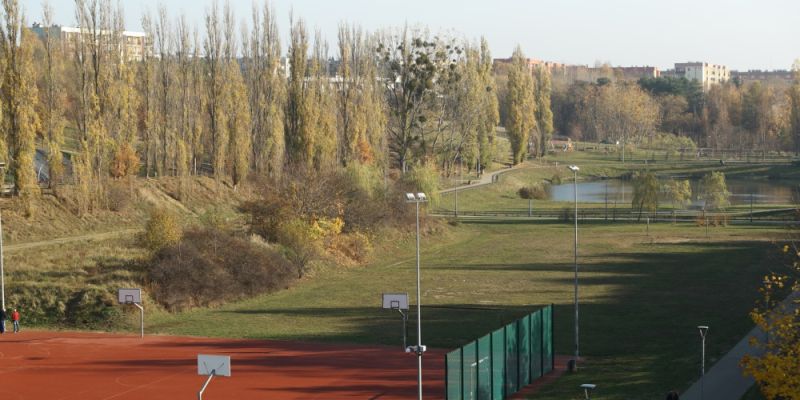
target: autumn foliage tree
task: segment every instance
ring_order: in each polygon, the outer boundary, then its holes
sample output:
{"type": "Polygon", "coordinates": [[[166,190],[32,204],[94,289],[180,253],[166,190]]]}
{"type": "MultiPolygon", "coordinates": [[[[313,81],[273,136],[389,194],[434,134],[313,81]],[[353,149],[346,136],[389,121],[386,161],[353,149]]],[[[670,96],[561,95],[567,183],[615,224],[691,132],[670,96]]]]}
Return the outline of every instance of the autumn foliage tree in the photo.
{"type": "Polygon", "coordinates": [[[515,49],[512,59],[512,63],[508,75],[508,114],[506,126],[512,150],[512,160],[515,165],[525,160],[528,150],[528,143],[532,134],[536,128],[536,100],[534,96],[534,81],[523,52],[519,46],[515,49]]]}
{"type": "Polygon", "coordinates": [[[800,291],[800,250],[795,242],[784,245],[783,252],[784,256],[782,268],[777,268],[764,278],[763,285],[760,289],[763,297],[750,314],[753,321],[763,331],[768,334],[762,338],[751,337],[751,344],[762,352],[757,355],[747,355],[740,361],[746,374],[754,378],[764,396],[770,400],[800,400],[800,364],[800,301],[797,296],[800,291]]]}

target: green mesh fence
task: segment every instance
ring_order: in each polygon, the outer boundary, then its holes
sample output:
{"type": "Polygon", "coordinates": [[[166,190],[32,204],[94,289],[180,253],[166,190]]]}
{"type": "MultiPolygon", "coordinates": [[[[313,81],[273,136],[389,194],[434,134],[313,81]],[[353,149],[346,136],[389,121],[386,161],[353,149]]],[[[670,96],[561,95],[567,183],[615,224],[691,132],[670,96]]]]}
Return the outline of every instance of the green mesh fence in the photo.
{"type": "Polygon", "coordinates": [[[505,399],[553,369],[552,320],[553,314],[551,305],[528,315],[447,354],[445,359],[446,399],[483,400],[505,399]]]}

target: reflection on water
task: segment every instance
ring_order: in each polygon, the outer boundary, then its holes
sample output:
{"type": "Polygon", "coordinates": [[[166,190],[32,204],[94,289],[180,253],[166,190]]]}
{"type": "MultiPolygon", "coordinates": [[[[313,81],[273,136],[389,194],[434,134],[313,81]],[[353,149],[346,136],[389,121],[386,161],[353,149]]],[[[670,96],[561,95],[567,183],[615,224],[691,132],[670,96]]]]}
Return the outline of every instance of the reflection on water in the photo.
{"type": "MultiPolygon", "coordinates": [[[[733,205],[751,203],[751,197],[754,204],[791,204],[799,202],[800,184],[794,181],[776,180],[755,180],[727,179],[728,192],[731,192],[730,201],[733,205]]],[[[629,204],[632,198],[633,192],[632,182],[615,179],[578,183],[578,202],[605,203],[629,204]]],[[[574,201],[573,183],[565,183],[550,186],[549,191],[550,199],[556,201],[574,201]]],[[[702,207],[702,202],[697,199],[702,190],[700,180],[691,180],[693,205],[702,207]]],[[[662,198],[661,201],[667,202],[666,198],[662,198]]]]}

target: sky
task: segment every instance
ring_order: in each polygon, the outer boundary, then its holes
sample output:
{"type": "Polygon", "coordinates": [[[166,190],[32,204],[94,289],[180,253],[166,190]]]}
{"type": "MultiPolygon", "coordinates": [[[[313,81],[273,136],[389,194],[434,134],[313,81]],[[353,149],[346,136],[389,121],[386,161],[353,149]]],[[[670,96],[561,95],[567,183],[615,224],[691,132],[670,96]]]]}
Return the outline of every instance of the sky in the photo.
{"type": "MultiPolygon", "coordinates": [[[[597,62],[608,62],[615,66],[655,66],[662,69],[671,68],[675,62],[700,61],[726,65],[735,70],[762,69],[788,69],[800,55],[800,0],[472,0],[271,0],[277,12],[283,40],[287,39],[290,9],[298,17],[302,17],[310,28],[320,30],[332,49],[336,49],[336,29],[341,22],[356,23],[369,30],[404,26],[427,26],[432,33],[441,32],[471,40],[486,36],[494,58],[509,58],[516,45],[520,45],[527,57],[572,64],[593,65],[597,62]]],[[[125,8],[127,30],[140,30],[142,12],[157,10],[158,4],[164,4],[171,15],[176,16],[185,13],[189,21],[202,29],[205,11],[212,0],[119,0],[125,8]]],[[[54,10],[55,23],[75,26],[74,0],[49,0],[54,10]]],[[[41,20],[41,0],[20,0],[29,23],[41,20]]],[[[253,0],[230,0],[239,21],[249,21],[253,0]]]]}

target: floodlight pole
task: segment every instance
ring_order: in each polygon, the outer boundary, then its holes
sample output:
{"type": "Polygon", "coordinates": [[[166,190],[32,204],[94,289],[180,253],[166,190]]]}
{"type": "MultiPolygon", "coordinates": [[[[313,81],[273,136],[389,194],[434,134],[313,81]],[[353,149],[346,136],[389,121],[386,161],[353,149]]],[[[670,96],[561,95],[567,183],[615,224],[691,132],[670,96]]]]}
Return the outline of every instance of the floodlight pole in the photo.
{"type": "Polygon", "coordinates": [[[579,312],[578,291],[579,287],[578,274],[578,207],[577,184],[577,173],[579,169],[577,166],[568,166],[574,172],[574,200],[575,204],[574,225],[574,315],[575,355],[575,366],[577,367],[579,356],[579,312]]]}
{"type": "Polygon", "coordinates": [[[140,309],[140,332],[141,330],[140,336],[143,340],[144,336],[144,310],[143,306],[138,303],[133,302],[133,305],[140,309]]]}
{"type": "Polygon", "coordinates": [[[204,384],[198,393],[198,400],[202,400],[202,396],[207,387],[212,379],[215,375],[216,370],[212,370],[204,384]]]}
{"type": "Polygon", "coordinates": [[[418,399],[422,400],[422,354],[421,327],[421,314],[420,267],[420,242],[419,219],[419,205],[422,199],[417,198],[415,202],[416,206],[416,271],[417,283],[416,287],[417,317],[417,347],[418,369],[418,399]]]}
{"type": "Polygon", "coordinates": [[[697,326],[701,337],[701,380],[700,378],[701,389],[700,390],[701,394],[700,398],[703,399],[704,391],[704,386],[705,364],[705,340],[708,329],[708,326],[697,326]]]}

